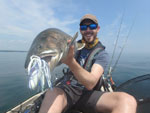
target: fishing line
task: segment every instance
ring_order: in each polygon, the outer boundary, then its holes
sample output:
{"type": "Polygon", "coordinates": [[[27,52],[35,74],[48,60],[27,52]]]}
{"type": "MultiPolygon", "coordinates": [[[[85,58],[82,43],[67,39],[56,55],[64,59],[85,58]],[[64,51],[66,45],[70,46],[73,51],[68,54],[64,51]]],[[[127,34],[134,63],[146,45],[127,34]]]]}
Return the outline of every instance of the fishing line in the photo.
{"type": "MultiPolygon", "coordinates": [[[[108,69],[111,70],[110,68],[111,68],[112,62],[114,58],[115,53],[118,42],[120,34],[120,32],[123,21],[125,10],[122,15],[122,16],[119,29],[117,36],[117,38],[115,44],[115,48],[114,46],[112,57],[110,63],[108,67],[110,67],[108,69]]],[[[112,73],[109,73],[110,71],[107,72],[110,74],[112,73]]]]}
{"type": "Polygon", "coordinates": [[[111,85],[114,90],[116,87],[115,83],[112,78],[112,72],[115,70],[119,60],[125,47],[125,46],[130,35],[134,24],[135,23],[136,15],[135,17],[130,28],[124,43],[118,56],[116,61],[115,62],[114,66],[110,66],[112,65],[112,61],[113,61],[116,49],[118,42],[121,29],[121,27],[122,25],[125,12],[125,9],[124,12],[123,12],[120,24],[119,31],[118,32],[116,41],[112,56],[110,63],[108,67],[108,71],[106,77],[108,78],[106,79],[110,81],[112,85],[111,85]]]}
{"type": "Polygon", "coordinates": [[[123,12],[120,24],[119,30],[117,35],[117,39],[116,40],[115,45],[112,56],[111,60],[108,67],[108,71],[106,76],[106,80],[111,82],[111,88],[114,90],[116,87],[114,82],[112,78],[112,71],[113,67],[110,65],[112,65],[112,61],[113,61],[116,49],[118,42],[120,34],[121,28],[122,25],[125,12],[125,9],[124,12],[123,12]]]}
{"type": "Polygon", "coordinates": [[[136,15],[135,17],[130,28],[124,43],[119,54],[117,59],[112,69],[111,73],[114,71],[117,65],[120,58],[125,47],[127,43],[127,41],[130,35],[135,22],[136,18],[136,15]]]}

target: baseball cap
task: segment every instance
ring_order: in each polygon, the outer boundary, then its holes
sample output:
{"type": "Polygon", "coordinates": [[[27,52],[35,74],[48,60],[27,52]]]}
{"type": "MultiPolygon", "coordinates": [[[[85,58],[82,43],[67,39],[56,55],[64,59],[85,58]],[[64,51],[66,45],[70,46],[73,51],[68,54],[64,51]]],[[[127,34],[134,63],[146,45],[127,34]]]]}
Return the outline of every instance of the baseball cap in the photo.
{"type": "Polygon", "coordinates": [[[93,21],[94,23],[98,24],[98,20],[97,20],[96,16],[95,16],[91,14],[87,14],[83,16],[80,21],[80,26],[84,20],[89,19],[93,21]]]}

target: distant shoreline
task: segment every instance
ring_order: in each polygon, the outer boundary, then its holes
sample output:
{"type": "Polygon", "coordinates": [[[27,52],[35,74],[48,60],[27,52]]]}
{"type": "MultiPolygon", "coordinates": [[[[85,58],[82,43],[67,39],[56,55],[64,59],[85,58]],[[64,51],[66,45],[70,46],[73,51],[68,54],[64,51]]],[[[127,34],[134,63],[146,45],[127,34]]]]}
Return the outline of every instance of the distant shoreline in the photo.
{"type": "Polygon", "coordinates": [[[29,51],[21,50],[0,50],[0,52],[27,52],[29,51]]]}

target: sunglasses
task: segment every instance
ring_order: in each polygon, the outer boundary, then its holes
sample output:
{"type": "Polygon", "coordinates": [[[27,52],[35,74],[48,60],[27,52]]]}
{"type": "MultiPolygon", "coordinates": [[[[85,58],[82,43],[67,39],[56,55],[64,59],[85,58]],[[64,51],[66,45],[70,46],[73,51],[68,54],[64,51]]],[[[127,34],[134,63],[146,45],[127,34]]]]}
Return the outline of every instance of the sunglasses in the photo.
{"type": "Polygon", "coordinates": [[[83,31],[87,30],[88,26],[90,29],[91,30],[93,30],[97,28],[97,24],[91,24],[89,25],[80,25],[80,29],[83,31]]]}

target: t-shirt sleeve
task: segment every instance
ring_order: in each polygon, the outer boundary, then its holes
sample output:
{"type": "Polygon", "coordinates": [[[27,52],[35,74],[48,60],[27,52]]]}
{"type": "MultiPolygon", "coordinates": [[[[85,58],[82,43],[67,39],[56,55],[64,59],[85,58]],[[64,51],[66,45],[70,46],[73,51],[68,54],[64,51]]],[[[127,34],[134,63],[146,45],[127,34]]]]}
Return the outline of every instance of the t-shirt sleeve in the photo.
{"type": "Polygon", "coordinates": [[[108,65],[109,58],[108,53],[104,50],[100,52],[95,56],[95,62],[93,63],[101,65],[103,67],[104,71],[108,65]]]}

